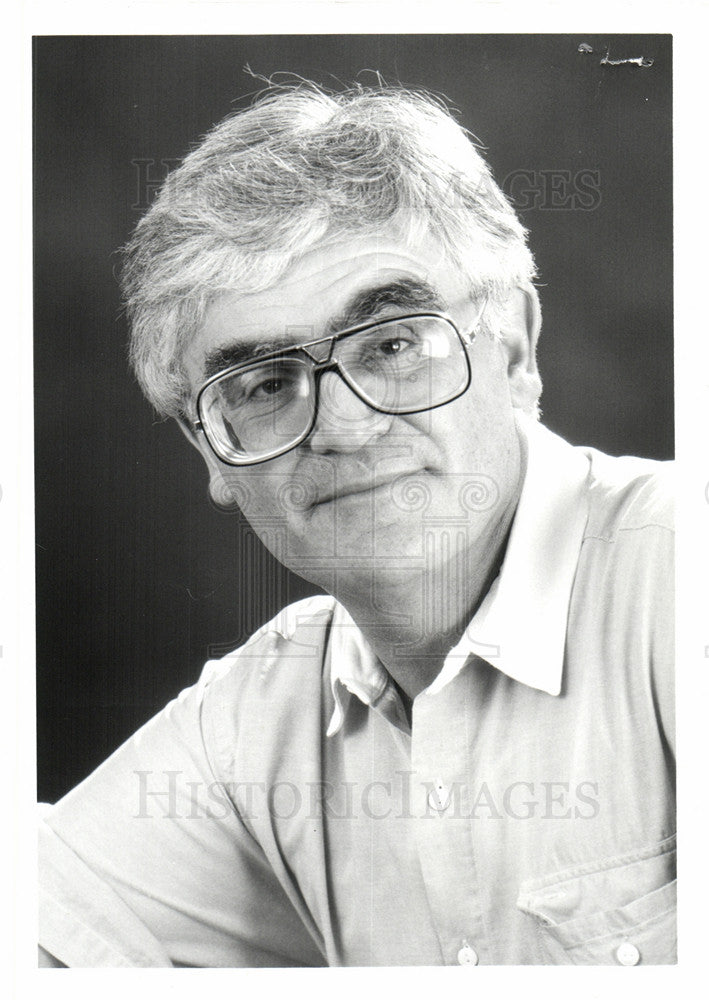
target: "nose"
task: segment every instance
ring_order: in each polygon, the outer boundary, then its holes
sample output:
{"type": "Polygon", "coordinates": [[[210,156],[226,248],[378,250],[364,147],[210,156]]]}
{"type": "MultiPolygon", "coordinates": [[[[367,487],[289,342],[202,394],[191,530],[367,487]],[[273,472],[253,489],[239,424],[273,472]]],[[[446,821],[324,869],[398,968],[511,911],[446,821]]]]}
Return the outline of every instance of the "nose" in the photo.
{"type": "Polygon", "coordinates": [[[318,413],[315,425],[307,443],[313,451],[320,454],[331,452],[353,453],[388,432],[393,416],[375,411],[357,396],[337,372],[326,372],[320,377],[319,390],[318,413]]]}

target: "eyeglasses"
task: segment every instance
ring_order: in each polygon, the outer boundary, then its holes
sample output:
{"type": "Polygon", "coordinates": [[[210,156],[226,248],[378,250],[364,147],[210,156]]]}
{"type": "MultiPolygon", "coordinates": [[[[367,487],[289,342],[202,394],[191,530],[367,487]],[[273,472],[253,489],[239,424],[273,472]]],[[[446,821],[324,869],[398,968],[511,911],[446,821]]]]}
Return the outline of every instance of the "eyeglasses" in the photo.
{"type": "MultiPolygon", "coordinates": [[[[235,466],[255,465],[276,458],[301,444],[313,430],[318,416],[320,381],[325,372],[336,372],[358,398],[377,412],[394,415],[411,414],[430,410],[455,400],[467,390],[471,379],[471,367],[463,338],[450,317],[434,312],[401,316],[352,328],[334,335],[289,348],[228,369],[209,379],[198,392],[196,431],[204,433],[212,450],[222,462],[235,466]]],[[[471,343],[484,309],[483,304],[470,339],[471,343]]]]}

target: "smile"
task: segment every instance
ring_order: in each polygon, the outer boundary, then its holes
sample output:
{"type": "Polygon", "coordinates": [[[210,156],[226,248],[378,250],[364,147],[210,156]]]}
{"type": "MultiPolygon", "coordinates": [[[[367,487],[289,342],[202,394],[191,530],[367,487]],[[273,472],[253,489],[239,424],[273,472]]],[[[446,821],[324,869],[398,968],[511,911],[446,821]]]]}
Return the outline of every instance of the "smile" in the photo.
{"type": "Polygon", "coordinates": [[[400,472],[395,475],[376,477],[368,482],[360,480],[347,485],[338,485],[337,489],[328,490],[318,495],[310,509],[332,503],[351,500],[364,499],[370,496],[373,497],[386,492],[391,493],[396,486],[403,486],[406,481],[426,475],[427,469],[416,469],[406,472],[400,472]]]}

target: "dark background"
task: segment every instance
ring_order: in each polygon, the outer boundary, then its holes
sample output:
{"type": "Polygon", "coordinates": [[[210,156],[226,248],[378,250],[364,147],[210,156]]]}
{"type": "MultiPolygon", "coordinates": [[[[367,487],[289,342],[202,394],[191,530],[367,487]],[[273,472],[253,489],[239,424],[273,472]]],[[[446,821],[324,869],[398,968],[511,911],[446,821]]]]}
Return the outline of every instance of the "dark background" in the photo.
{"type": "Polygon", "coordinates": [[[671,39],[667,36],[602,36],[349,35],[345,36],[43,37],[35,39],[35,310],[37,663],[39,797],[52,802],[91,770],[179,690],[195,680],[205,659],[234,647],[284,604],[314,591],[265,554],[238,514],[221,514],[210,505],[202,462],[171,423],[157,422],[126,369],[126,334],[115,277],[116,249],[125,242],[170,162],[183,157],[205,131],[261,85],[243,72],[246,63],[259,75],[288,70],[328,85],[375,79],[362,70],[380,70],[386,81],[425,87],[446,95],[461,112],[461,121],[485,143],[495,176],[516,199],[539,266],[544,327],[540,350],[544,421],[574,443],[591,444],[611,453],[670,458],[672,451],[671,39]],[[607,48],[611,58],[645,56],[654,60],[652,67],[601,65],[607,48]],[[581,41],[594,47],[592,55],[577,52],[581,41]]]}

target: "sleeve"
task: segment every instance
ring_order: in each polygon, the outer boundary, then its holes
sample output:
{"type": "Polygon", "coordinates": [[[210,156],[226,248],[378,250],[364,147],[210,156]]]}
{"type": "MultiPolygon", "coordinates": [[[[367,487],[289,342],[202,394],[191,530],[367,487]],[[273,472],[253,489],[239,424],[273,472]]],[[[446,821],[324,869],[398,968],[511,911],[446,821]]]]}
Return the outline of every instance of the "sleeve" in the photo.
{"type": "Polygon", "coordinates": [[[647,613],[652,623],[652,641],[650,653],[650,672],[652,692],[658,726],[666,743],[668,753],[674,767],[676,752],[675,702],[675,557],[674,532],[660,527],[653,569],[655,580],[648,588],[647,613]]]}
{"type": "Polygon", "coordinates": [[[648,639],[651,693],[658,727],[665,745],[669,763],[674,767],[675,757],[675,499],[674,464],[669,463],[656,463],[656,471],[639,490],[635,505],[628,518],[635,530],[623,533],[631,536],[635,547],[638,569],[634,575],[628,577],[627,584],[632,591],[629,595],[644,617],[648,639]]]}
{"type": "Polygon", "coordinates": [[[278,967],[325,964],[322,953],[215,775],[202,733],[209,730],[209,684],[201,684],[184,692],[121,747],[102,766],[54,806],[44,809],[39,836],[40,922],[39,944],[69,967],[119,966],[278,967]]]}

